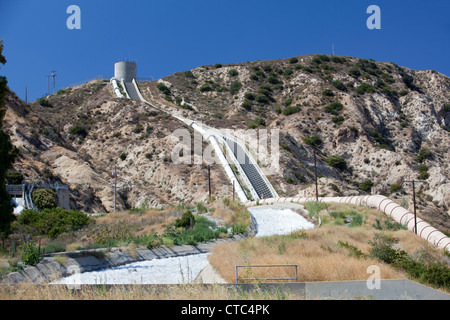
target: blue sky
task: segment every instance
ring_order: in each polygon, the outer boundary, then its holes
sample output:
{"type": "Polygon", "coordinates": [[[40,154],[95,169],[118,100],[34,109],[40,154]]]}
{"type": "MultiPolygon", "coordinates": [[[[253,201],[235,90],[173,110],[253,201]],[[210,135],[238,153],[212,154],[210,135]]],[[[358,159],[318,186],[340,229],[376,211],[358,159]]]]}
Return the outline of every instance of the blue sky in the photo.
{"type": "Polygon", "coordinates": [[[371,58],[377,61],[390,62],[418,70],[433,69],[450,76],[450,0],[421,1],[413,0],[318,0],[314,1],[292,0],[130,0],[126,1],[108,0],[0,0],[0,39],[4,38],[4,54],[8,62],[0,71],[8,80],[10,88],[25,100],[25,86],[28,91],[28,101],[34,100],[48,93],[47,77],[52,69],[57,71],[56,89],[101,75],[109,77],[114,74],[114,61],[124,58],[132,58],[138,62],[138,77],[151,77],[158,79],[178,71],[183,71],[203,65],[220,63],[225,64],[259,60],[269,60],[315,53],[330,54],[333,42],[336,55],[371,58]],[[81,8],[81,30],[69,30],[65,24],[70,15],[66,13],[67,7],[73,4],[81,8]],[[369,30],[365,23],[370,16],[366,11],[370,5],[378,5],[381,10],[381,30],[369,30]]]}

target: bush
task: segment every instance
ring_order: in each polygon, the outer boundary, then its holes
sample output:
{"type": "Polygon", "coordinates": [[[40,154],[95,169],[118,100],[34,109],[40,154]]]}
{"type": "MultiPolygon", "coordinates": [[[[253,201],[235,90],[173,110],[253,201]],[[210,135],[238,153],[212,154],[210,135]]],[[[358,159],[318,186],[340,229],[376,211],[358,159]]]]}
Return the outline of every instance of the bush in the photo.
{"type": "Polygon", "coordinates": [[[298,59],[295,57],[293,57],[289,59],[289,63],[291,64],[294,64],[298,62],[298,59]]]}
{"type": "Polygon", "coordinates": [[[64,232],[77,230],[89,224],[92,220],[85,213],[73,210],[67,210],[60,208],[54,208],[52,209],[45,209],[40,213],[33,210],[24,210],[17,220],[19,226],[32,228],[41,234],[51,236],[49,237],[55,238],[60,234],[64,232]]]}
{"type": "Polygon", "coordinates": [[[70,134],[75,135],[81,136],[82,137],[86,137],[88,133],[87,132],[86,128],[82,126],[78,125],[73,127],[70,130],[70,134]]]}
{"type": "Polygon", "coordinates": [[[299,106],[288,106],[290,107],[285,108],[284,112],[282,113],[286,116],[291,115],[297,113],[301,110],[299,106]]]}
{"type": "Polygon", "coordinates": [[[374,241],[368,242],[372,245],[371,256],[376,258],[395,267],[402,269],[412,277],[423,283],[431,285],[437,288],[443,288],[447,291],[450,287],[450,268],[446,263],[439,261],[428,256],[426,257],[420,257],[416,260],[411,257],[403,250],[397,250],[392,248],[392,242],[384,236],[376,233],[374,241]]]}
{"type": "Polygon", "coordinates": [[[123,162],[125,160],[127,156],[126,153],[121,153],[119,157],[123,162]]]}
{"type": "Polygon", "coordinates": [[[238,81],[233,81],[235,82],[231,83],[230,87],[230,91],[231,95],[234,95],[239,92],[239,91],[242,87],[242,84],[238,81]]]}
{"type": "Polygon", "coordinates": [[[185,228],[193,226],[195,223],[195,217],[190,210],[189,210],[184,213],[183,214],[181,218],[176,220],[175,223],[175,227],[180,227],[185,228]]]}
{"type": "Polygon", "coordinates": [[[232,69],[228,71],[228,74],[233,77],[237,76],[239,74],[237,70],[236,69],[232,69]]]}
{"type": "Polygon", "coordinates": [[[50,189],[35,189],[32,194],[32,198],[33,202],[38,209],[38,210],[51,209],[56,207],[57,205],[56,198],[56,194],[54,190],[50,189]]]}
{"type": "Polygon", "coordinates": [[[342,124],[344,121],[345,120],[343,116],[333,116],[331,120],[338,125],[342,125],[342,124]]]}
{"type": "Polygon", "coordinates": [[[157,85],[157,89],[161,92],[166,95],[170,95],[171,93],[170,89],[163,83],[160,83],[157,85]]]}
{"type": "Polygon", "coordinates": [[[363,83],[355,89],[357,93],[362,95],[366,93],[371,93],[373,91],[373,87],[369,84],[367,83],[363,83]]]}
{"type": "Polygon", "coordinates": [[[362,182],[359,187],[360,187],[361,190],[365,192],[370,192],[372,187],[373,187],[374,183],[370,180],[365,180],[367,181],[362,182]]]}
{"type": "Polygon", "coordinates": [[[428,167],[427,165],[423,164],[422,163],[419,167],[419,179],[421,180],[425,180],[429,178],[428,167]]]}
{"type": "Polygon", "coordinates": [[[431,158],[432,154],[432,153],[429,149],[425,148],[421,148],[416,158],[417,161],[421,163],[427,159],[431,158]]]}
{"type": "Polygon", "coordinates": [[[355,68],[350,69],[348,74],[352,77],[356,79],[360,77],[361,75],[361,73],[357,67],[353,67],[355,68]]]}
{"type": "Polygon", "coordinates": [[[254,129],[260,126],[265,126],[266,124],[265,120],[262,118],[255,118],[250,124],[248,127],[250,129],[254,129]]]}
{"type": "Polygon", "coordinates": [[[335,102],[329,105],[328,105],[324,108],[325,112],[335,115],[339,115],[337,114],[343,109],[343,105],[341,103],[335,102]]]}
{"type": "Polygon", "coordinates": [[[51,105],[47,99],[43,97],[44,98],[40,98],[39,101],[39,105],[45,107],[51,107],[51,105]]]}
{"type": "Polygon", "coordinates": [[[391,194],[392,193],[394,193],[400,191],[402,189],[402,185],[400,184],[392,184],[390,187],[391,194]]]}
{"type": "Polygon", "coordinates": [[[322,89],[322,95],[325,96],[334,96],[334,94],[332,90],[328,89],[324,89],[323,91],[322,89]]]}
{"type": "Polygon", "coordinates": [[[202,92],[208,92],[212,90],[211,86],[208,84],[204,84],[198,89],[202,92]]]}
{"type": "Polygon", "coordinates": [[[255,97],[255,101],[259,103],[265,104],[269,103],[269,98],[268,100],[267,96],[263,95],[258,95],[255,97]]]}
{"type": "Polygon", "coordinates": [[[246,110],[249,111],[252,109],[252,103],[249,101],[247,100],[243,102],[241,106],[246,110]]]}
{"type": "Polygon", "coordinates": [[[336,80],[332,82],[333,86],[339,90],[343,91],[347,91],[347,88],[343,82],[339,80],[336,80]]]}
{"type": "Polygon", "coordinates": [[[43,256],[40,251],[40,244],[38,248],[32,241],[28,242],[21,243],[19,247],[21,251],[21,260],[27,265],[34,266],[36,265],[42,260],[43,256]]]}
{"type": "Polygon", "coordinates": [[[327,164],[332,167],[343,170],[346,169],[347,165],[345,160],[343,157],[339,156],[329,156],[326,160],[327,164]]]}
{"type": "Polygon", "coordinates": [[[318,147],[322,142],[321,138],[319,136],[313,135],[315,136],[307,136],[303,138],[303,141],[307,144],[314,147],[318,147]]]}
{"type": "Polygon", "coordinates": [[[24,177],[22,173],[18,172],[8,171],[6,174],[6,179],[8,184],[14,184],[19,185],[17,184],[22,184],[24,177]]]}

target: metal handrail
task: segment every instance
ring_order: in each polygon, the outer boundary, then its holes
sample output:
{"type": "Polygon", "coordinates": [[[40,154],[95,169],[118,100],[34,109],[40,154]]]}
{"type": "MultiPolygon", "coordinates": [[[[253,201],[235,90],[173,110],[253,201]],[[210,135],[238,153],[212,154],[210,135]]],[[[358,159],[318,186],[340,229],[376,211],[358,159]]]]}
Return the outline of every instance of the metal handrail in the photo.
{"type": "Polygon", "coordinates": [[[281,264],[283,265],[236,265],[235,269],[236,273],[235,275],[236,283],[239,283],[239,281],[269,281],[290,280],[295,280],[297,283],[298,277],[298,265],[285,265],[281,264]],[[238,268],[251,268],[254,267],[294,267],[295,269],[295,278],[238,278],[238,268]]]}

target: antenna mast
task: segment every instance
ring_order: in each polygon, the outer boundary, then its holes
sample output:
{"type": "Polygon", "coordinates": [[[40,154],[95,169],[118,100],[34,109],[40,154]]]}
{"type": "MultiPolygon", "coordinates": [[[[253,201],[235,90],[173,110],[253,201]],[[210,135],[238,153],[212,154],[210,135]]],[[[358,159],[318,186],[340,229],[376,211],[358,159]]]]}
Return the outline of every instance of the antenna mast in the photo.
{"type": "Polygon", "coordinates": [[[52,73],[51,75],[53,79],[53,87],[52,94],[54,94],[55,90],[55,85],[56,71],[51,71],[52,73]]]}

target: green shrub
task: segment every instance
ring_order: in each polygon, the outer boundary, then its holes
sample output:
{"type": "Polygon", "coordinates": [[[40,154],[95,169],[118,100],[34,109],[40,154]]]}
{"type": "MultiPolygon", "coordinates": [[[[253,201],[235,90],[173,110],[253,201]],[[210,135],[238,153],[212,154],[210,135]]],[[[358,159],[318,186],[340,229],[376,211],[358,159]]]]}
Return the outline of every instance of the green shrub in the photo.
{"type": "Polygon", "coordinates": [[[256,118],[253,120],[252,121],[248,127],[250,129],[254,129],[260,126],[265,126],[266,124],[265,120],[262,118],[256,118]]]}
{"type": "Polygon", "coordinates": [[[370,256],[378,259],[386,263],[391,264],[404,259],[407,255],[405,251],[401,250],[397,250],[392,248],[392,241],[383,235],[376,233],[373,241],[369,241],[372,247],[370,252],[370,256]]]}
{"type": "Polygon", "coordinates": [[[416,158],[417,161],[421,163],[427,159],[431,158],[432,154],[432,153],[429,149],[425,148],[421,148],[416,158]]]}
{"type": "Polygon", "coordinates": [[[326,160],[327,164],[332,167],[342,170],[343,170],[347,168],[347,166],[346,162],[344,158],[340,156],[329,156],[326,160]]]}
{"type": "Polygon", "coordinates": [[[288,106],[290,107],[286,107],[283,112],[284,115],[287,116],[297,113],[302,109],[298,106],[288,106]]]}
{"type": "Polygon", "coordinates": [[[372,187],[374,186],[374,184],[371,180],[367,180],[363,182],[359,186],[361,190],[365,192],[370,192],[372,187]]]}
{"type": "Polygon", "coordinates": [[[336,116],[332,117],[331,121],[337,124],[338,125],[342,125],[342,124],[344,121],[345,120],[343,116],[339,115],[340,116],[336,116]]]}
{"type": "Polygon", "coordinates": [[[266,104],[269,103],[269,98],[268,100],[267,96],[263,95],[260,94],[255,97],[255,101],[262,104],[266,104]]]}
{"type": "Polygon", "coordinates": [[[228,71],[228,74],[232,77],[234,77],[238,75],[239,74],[237,70],[236,69],[232,69],[228,71]]]}
{"type": "Polygon", "coordinates": [[[47,99],[43,97],[44,98],[40,98],[39,101],[39,105],[45,107],[51,107],[51,105],[47,99]]]}
{"type": "Polygon", "coordinates": [[[42,260],[43,256],[41,252],[40,251],[40,246],[36,246],[33,242],[29,241],[30,242],[25,242],[21,243],[19,247],[21,252],[21,260],[27,265],[34,266],[36,265],[42,260]]]}
{"type": "Polygon", "coordinates": [[[339,80],[336,80],[332,82],[333,86],[339,90],[343,91],[347,91],[347,88],[343,82],[339,80]]]}
{"type": "Polygon", "coordinates": [[[55,208],[57,205],[56,198],[56,194],[54,190],[50,189],[35,189],[32,194],[32,198],[33,202],[35,205],[39,210],[50,209],[55,208]]]}
{"type": "Polygon", "coordinates": [[[324,89],[323,91],[322,89],[322,95],[325,96],[334,96],[334,94],[332,90],[328,89],[324,89]]]}
{"type": "Polygon", "coordinates": [[[298,59],[295,57],[293,57],[289,59],[289,63],[291,64],[294,64],[298,62],[298,59]]]}
{"type": "Polygon", "coordinates": [[[400,191],[402,189],[402,185],[400,184],[392,184],[390,187],[391,194],[392,193],[394,193],[400,191]]]}
{"type": "Polygon", "coordinates": [[[242,85],[239,81],[235,81],[231,83],[230,88],[230,92],[233,96],[234,95],[239,92],[239,91],[242,87],[242,85]]]}
{"type": "Polygon", "coordinates": [[[80,229],[88,224],[92,221],[85,213],[73,210],[67,210],[60,208],[55,208],[51,209],[44,209],[41,213],[33,210],[24,210],[17,220],[19,227],[32,228],[41,234],[48,235],[53,238],[56,238],[61,233],[80,229]]]}
{"type": "Polygon", "coordinates": [[[166,95],[170,95],[171,93],[170,89],[163,83],[160,83],[157,85],[157,89],[161,92],[166,95]]]}
{"type": "Polygon", "coordinates": [[[87,132],[86,128],[82,126],[78,125],[73,127],[70,130],[70,134],[75,135],[81,136],[82,137],[86,137],[88,133],[87,132]]]}
{"type": "Polygon", "coordinates": [[[428,167],[426,164],[421,164],[419,167],[419,179],[421,180],[425,180],[429,178],[428,167]]]}
{"type": "Polygon", "coordinates": [[[202,92],[207,92],[212,91],[212,87],[208,84],[206,83],[204,84],[198,89],[202,92]]]}
{"type": "Polygon", "coordinates": [[[362,95],[366,93],[371,93],[373,91],[373,87],[369,84],[367,83],[363,83],[355,89],[357,93],[362,95]]]}
{"type": "Polygon", "coordinates": [[[303,138],[303,141],[307,144],[311,146],[318,147],[321,143],[322,145],[322,140],[319,136],[315,135],[311,136],[307,136],[303,138]]]}
{"type": "Polygon", "coordinates": [[[342,104],[338,102],[335,102],[329,105],[325,106],[324,111],[325,109],[325,112],[335,115],[339,115],[337,114],[343,109],[343,105],[342,104]]]}
{"type": "Polygon", "coordinates": [[[249,101],[247,100],[243,102],[241,106],[246,110],[249,111],[252,109],[252,103],[249,101]]]}
{"type": "Polygon", "coordinates": [[[125,160],[127,156],[126,153],[121,153],[119,156],[119,157],[123,162],[125,160]]]}
{"type": "Polygon", "coordinates": [[[8,184],[14,184],[19,185],[17,184],[22,184],[24,177],[22,173],[18,172],[8,171],[6,174],[6,179],[8,184]]]}
{"type": "Polygon", "coordinates": [[[373,241],[368,241],[372,246],[370,255],[384,262],[392,265],[397,268],[402,269],[412,277],[418,281],[432,286],[436,288],[443,288],[447,291],[450,287],[450,268],[447,264],[427,255],[424,257],[420,255],[418,259],[414,259],[403,250],[395,249],[392,248],[392,241],[388,240],[383,234],[376,234],[373,241]]]}
{"type": "Polygon", "coordinates": [[[255,95],[252,93],[247,93],[249,92],[245,93],[244,98],[248,100],[252,100],[251,101],[255,100],[255,95]]]}
{"type": "Polygon", "coordinates": [[[175,227],[179,227],[186,228],[194,225],[195,223],[195,217],[190,210],[189,210],[184,213],[183,214],[181,218],[176,220],[175,223],[175,227]]]}
{"type": "Polygon", "coordinates": [[[348,74],[352,77],[356,79],[360,77],[361,76],[361,72],[360,72],[359,68],[355,67],[351,69],[350,69],[348,74]]]}

